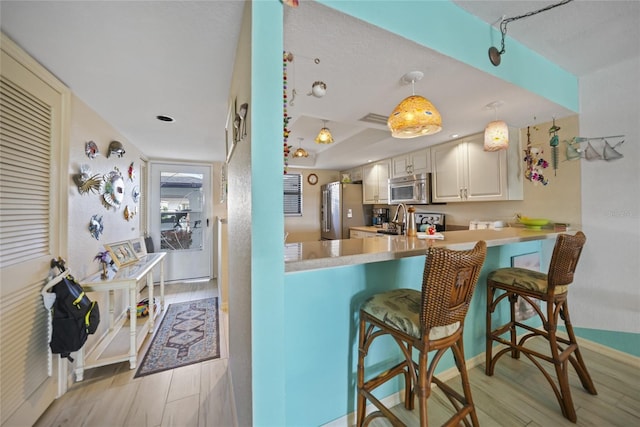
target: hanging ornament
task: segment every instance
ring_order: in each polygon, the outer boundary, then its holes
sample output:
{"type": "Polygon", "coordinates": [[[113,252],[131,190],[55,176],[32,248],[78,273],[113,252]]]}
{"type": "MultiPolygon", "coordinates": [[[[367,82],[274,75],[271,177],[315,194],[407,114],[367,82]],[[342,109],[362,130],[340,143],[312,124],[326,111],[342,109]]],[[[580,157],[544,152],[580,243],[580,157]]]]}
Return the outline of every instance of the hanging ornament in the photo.
{"type": "Polygon", "coordinates": [[[298,7],[299,3],[299,0],[281,0],[283,4],[294,8],[298,7]]]}
{"type": "Polygon", "coordinates": [[[293,61],[293,54],[289,52],[283,52],[283,146],[284,174],[288,173],[287,172],[289,155],[291,146],[288,143],[288,139],[290,132],[288,128],[288,125],[290,118],[287,111],[288,104],[287,91],[287,63],[293,61]]]}
{"type": "Polygon", "coordinates": [[[550,140],[550,144],[552,152],[552,163],[554,171],[554,176],[556,176],[558,165],[558,152],[559,138],[557,133],[561,128],[555,124],[555,118],[553,118],[553,125],[549,130],[549,134],[552,135],[550,140]]]}
{"type": "Polygon", "coordinates": [[[546,186],[548,184],[548,180],[540,171],[540,169],[544,169],[548,167],[548,162],[541,157],[543,151],[536,147],[532,147],[530,139],[530,134],[529,127],[527,127],[527,147],[524,151],[524,162],[526,163],[526,167],[524,173],[525,178],[533,182],[534,184],[541,183],[546,186]]]}

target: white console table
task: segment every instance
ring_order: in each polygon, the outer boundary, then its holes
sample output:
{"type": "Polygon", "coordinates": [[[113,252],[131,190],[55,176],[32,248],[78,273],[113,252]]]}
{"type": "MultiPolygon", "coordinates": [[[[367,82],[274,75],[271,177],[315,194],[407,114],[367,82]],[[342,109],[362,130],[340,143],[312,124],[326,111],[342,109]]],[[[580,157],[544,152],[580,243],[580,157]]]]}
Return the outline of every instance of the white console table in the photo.
{"type": "Polygon", "coordinates": [[[130,369],[135,369],[137,365],[137,353],[144,340],[146,334],[153,332],[155,318],[164,308],[164,260],[166,252],[143,254],[136,263],[121,267],[117,272],[109,271],[107,279],[102,279],[100,271],[81,280],[81,284],[86,292],[109,292],[106,312],[101,311],[101,322],[108,319],[108,329],[91,351],[85,355],[84,347],[78,351],[75,369],[76,381],[82,381],[85,369],[97,367],[129,360],[130,369]],[[148,316],[137,318],[137,302],[140,289],[137,284],[145,277],[148,290],[149,306],[148,316]],[[115,291],[128,291],[129,318],[125,317],[123,313],[119,313],[116,320],[115,305],[115,291]],[[155,310],[154,301],[153,270],[156,266],[160,268],[160,310],[155,310]],[[127,319],[129,324],[128,335],[126,325],[127,319]]]}

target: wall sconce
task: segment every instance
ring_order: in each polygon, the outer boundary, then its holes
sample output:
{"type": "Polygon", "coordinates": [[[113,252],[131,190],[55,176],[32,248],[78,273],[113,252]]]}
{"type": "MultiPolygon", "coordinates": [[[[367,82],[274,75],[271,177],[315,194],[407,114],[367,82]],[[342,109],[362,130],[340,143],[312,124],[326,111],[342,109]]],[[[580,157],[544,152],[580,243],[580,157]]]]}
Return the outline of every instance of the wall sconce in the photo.
{"type": "Polygon", "coordinates": [[[400,102],[390,115],[387,122],[388,127],[391,131],[393,137],[405,139],[434,134],[442,130],[442,121],[440,113],[430,101],[424,97],[415,95],[415,81],[422,79],[423,73],[419,71],[414,71],[406,74],[402,77],[401,81],[407,84],[411,82],[413,94],[400,102]]]}
{"type": "Polygon", "coordinates": [[[502,101],[495,101],[484,107],[487,109],[494,109],[495,120],[486,125],[484,136],[484,151],[491,152],[507,149],[509,142],[509,133],[507,124],[503,121],[497,120],[497,109],[505,103],[502,101]]]}
{"type": "Polygon", "coordinates": [[[327,121],[322,120],[324,125],[323,127],[319,132],[316,138],[315,137],[315,142],[319,144],[330,144],[334,142],[334,140],[331,134],[329,129],[326,126],[327,121]]]}

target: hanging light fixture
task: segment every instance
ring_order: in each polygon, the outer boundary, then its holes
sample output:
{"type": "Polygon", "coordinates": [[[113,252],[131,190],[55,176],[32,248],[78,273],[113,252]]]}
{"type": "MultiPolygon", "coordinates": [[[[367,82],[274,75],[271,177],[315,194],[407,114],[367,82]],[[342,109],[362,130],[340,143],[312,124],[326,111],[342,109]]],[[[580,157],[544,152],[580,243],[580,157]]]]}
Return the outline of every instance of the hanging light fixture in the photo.
{"type": "Polygon", "coordinates": [[[301,145],[303,138],[298,138],[299,142],[299,148],[293,153],[293,157],[296,158],[303,158],[301,157],[307,158],[309,155],[309,153],[301,147],[301,145]]]}
{"type": "Polygon", "coordinates": [[[434,134],[442,130],[442,121],[440,113],[430,101],[424,97],[415,95],[415,81],[419,81],[423,77],[423,73],[419,71],[413,71],[404,75],[401,80],[404,84],[412,83],[412,95],[404,99],[393,111],[389,117],[387,123],[393,137],[406,139],[426,135],[434,134]]]}
{"type": "Polygon", "coordinates": [[[487,109],[493,109],[495,118],[486,126],[484,136],[484,150],[489,152],[503,150],[508,148],[509,141],[508,128],[507,124],[503,121],[497,120],[497,109],[505,103],[502,101],[495,101],[484,107],[487,109]]]}
{"type": "Polygon", "coordinates": [[[319,132],[316,138],[315,137],[315,142],[319,144],[330,144],[334,142],[334,140],[329,129],[326,126],[327,121],[323,120],[323,127],[319,132]]]}
{"type": "Polygon", "coordinates": [[[497,67],[501,62],[501,55],[505,53],[505,37],[507,33],[507,24],[514,21],[532,16],[537,14],[571,2],[572,0],[564,0],[558,3],[550,5],[541,9],[518,16],[505,19],[504,15],[500,22],[501,40],[501,48],[499,51],[495,46],[491,46],[488,51],[490,62],[497,67]]]}

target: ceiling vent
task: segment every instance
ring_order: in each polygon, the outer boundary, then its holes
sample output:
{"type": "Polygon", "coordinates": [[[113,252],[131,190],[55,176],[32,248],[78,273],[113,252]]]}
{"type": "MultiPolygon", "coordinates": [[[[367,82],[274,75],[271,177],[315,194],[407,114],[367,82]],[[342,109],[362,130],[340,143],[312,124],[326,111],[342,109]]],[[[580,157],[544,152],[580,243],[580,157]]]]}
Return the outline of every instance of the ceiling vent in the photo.
{"type": "Polygon", "coordinates": [[[386,127],[387,125],[388,116],[384,116],[379,114],[372,113],[368,113],[368,114],[358,120],[365,122],[379,125],[384,126],[386,127]]]}

